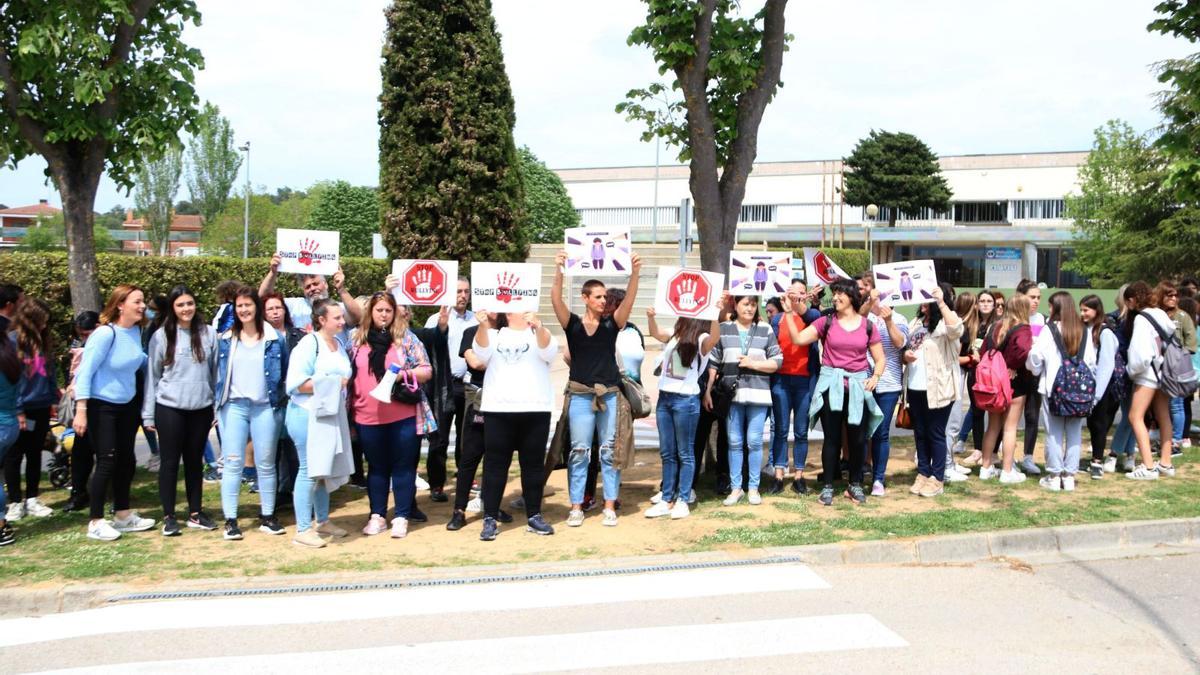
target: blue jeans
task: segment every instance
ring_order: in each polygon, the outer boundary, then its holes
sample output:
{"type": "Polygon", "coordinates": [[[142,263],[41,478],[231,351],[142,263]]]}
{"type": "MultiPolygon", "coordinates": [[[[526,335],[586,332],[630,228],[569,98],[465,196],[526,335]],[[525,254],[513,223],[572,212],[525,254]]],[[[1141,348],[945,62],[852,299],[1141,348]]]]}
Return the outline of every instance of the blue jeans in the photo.
{"type": "Polygon", "coordinates": [[[323,523],[329,519],[330,501],[329,493],[322,484],[312,480],[308,475],[307,466],[307,436],[309,416],[307,410],[290,402],[286,415],[286,426],[288,434],[296,447],[298,460],[298,471],[293,492],[293,502],[298,534],[311,528],[314,517],[317,523],[323,523]]]}
{"type": "Polygon", "coordinates": [[[803,470],[807,460],[808,450],[808,417],[811,400],[811,377],[806,375],[779,374],[772,377],[773,414],[774,418],[771,452],[771,465],[778,469],[786,469],[788,461],[788,433],[789,417],[792,424],[794,439],[793,457],[795,470],[799,472],[803,470]]]}
{"type": "Polygon", "coordinates": [[[395,497],[394,508],[395,517],[408,519],[415,500],[415,478],[420,455],[421,442],[416,433],[415,416],[391,423],[379,425],[357,425],[359,439],[368,462],[368,491],[371,514],[386,517],[389,485],[395,497]]]}
{"type": "Polygon", "coordinates": [[[909,389],[907,399],[914,428],[914,435],[916,443],[917,467],[919,475],[943,481],[946,464],[946,452],[945,431],[953,403],[939,408],[929,408],[926,391],[909,389]]]}
{"type": "Polygon", "coordinates": [[[1188,402],[1183,397],[1172,397],[1169,401],[1169,409],[1173,433],[1171,437],[1176,448],[1181,444],[1184,437],[1185,415],[1185,406],[1188,402]]]}
{"type": "Polygon", "coordinates": [[[871,450],[873,481],[884,482],[886,469],[890,456],[890,429],[895,411],[902,392],[897,390],[890,392],[873,392],[874,398],[883,415],[883,419],[871,438],[871,450]]]}
{"type": "Polygon", "coordinates": [[[571,450],[568,463],[569,483],[569,496],[572,504],[583,504],[588,467],[593,439],[598,438],[603,484],[604,500],[615,501],[619,495],[620,471],[613,466],[614,445],[617,417],[617,391],[600,397],[606,408],[602,411],[593,411],[593,395],[571,395],[567,410],[569,425],[571,450]]]}
{"type": "Polygon", "coordinates": [[[236,519],[245,457],[244,452],[248,438],[252,440],[259,481],[259,494],[261,502],[261,516],[274,516],[277,486],[276,451],[279,433],[276,411],[267,403],[253,403],[246,399],[231,399],[219,411],[219,425],[222,430],[222,441],[221,445],[224,468],[221,480],[221,497],[223,511],[226,519],[236,519]]]}
{"type": "Polygon", "coordinates": [[[964,443],[970,435],[973,429],[974,416],[972,411],[973,406],[970,406],[967,411],[964,418],[963,423],[958,435],[957,440],[964,443]]]}
{"type": "MultiPolygon", "coordinates": [[[[2,463],[7,452],[11,450],[19,435],[20,430],[14,419],[12,423],[0,424],[0,463],[2,463]]],[[[7,505],[4,481],[0,479],[0,519],[4,516],[7,505]]]]}
{"type": "Polygon", "coordinates": [[[1129,412],[1131,404],[1131,395],[1127,395],[1120,405],[1120,416],[1113,438],[1111,450],[1114,455],[1127,457],[1132,455],[1136,448],[1136,443],[1129,420],[1129,412]]]}
{"type": "Polygon", "coordinates": [[[694,441],[700,413],[700,395],[685,395],[668,392],[660,392],[656,412],[656,419],[659,433],[662,464],[662,502],[670,503],[680,498],[686,501],[693,487],[695,470],[694,441]]]}
{"type": "Polygon", "coordinates": [[[729,446],[730,478],[735,490],[740,489],[743,466],[743,442],[748,447],[748,490],[758,490],[762,466],[763,444],[763,432],[769,406],[737,403],[733,403],[730,407],[727,430],[729,446]]]}

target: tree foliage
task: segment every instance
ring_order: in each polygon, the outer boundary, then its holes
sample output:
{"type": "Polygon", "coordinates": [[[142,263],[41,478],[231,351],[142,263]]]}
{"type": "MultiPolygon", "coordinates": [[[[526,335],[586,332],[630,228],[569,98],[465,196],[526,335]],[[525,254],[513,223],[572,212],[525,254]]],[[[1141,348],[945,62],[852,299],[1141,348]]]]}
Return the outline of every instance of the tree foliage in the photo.
{"type": "Polygon", "coordinates": [[[525,199],[525,209],[527,220],[527,237],[531,243],[554,243],[563,241],[565,228],[579,227],[581,220],[561,179],[551,170],[527,147],[522,146],[519,151],[521,160],[521,173],[525,199]]]}
{"type": "Polygon", "coordinates": [[[230,122],[221,115],[218,107],[210,103],[206,103],[197,120],[196,129],[188,149],[187,184],[192,203],[206,223],[214,219],[224,209],[243,160],[234,143],[234,135],[230,122]]]}
{"type": "Polygon", "coordinates": [[[201,20],[194,0],[43,0],[36,2],[5,2],[0,5],[0,113],[0,161],[14,165],[30,155],[42,155],[63,202],[71,263],[67,269],[76,309],[97,309],[99,302],[93,226],[95,197],[101,175],[106,174],[118,185],[131,190],[143,156],[177,144],[179,129],[195,120],[197,99],[194,89],[194,70],[203,66],[201,54],[182,41],[184,25],[201,20]]]}
{"type": "MultiPolygon", "coordinates": [[[[250,201],[249,242],[249,257],[268,257],[276,251],[276,230],[280,228],[302,229],[307,225],[309,209],[303,208],[298,204],[288,203],[305,201],[303,197],[296,197],[276,205],[268,194],[254,194],[250,201]]],[[[228,200],[225,209],[204,227],[201,236],[201,246],[206,255],[241,257],[243,248],[245,198],[238,196],[228,200]]]]}
{"type": "Polygon", "coordinates": [[[394,257],[440,257],[469,261],[524,259],[528,249],[523,232],[524,215],[519,161],[512,133],[515,121],[514,104],[489,0],[395,0],[385,11],[387,27],[384,41],[380,106],[380,190],[383,240],[394,257]]]}
{"type": "Polygon", "coordinates": [[[927,145],[912,134],[871,130],[869,136],[860,140],[844,163],[849,170],[846,175],[844,197],[847,204],[858,206],[873,204],[889,210],[889,225],[894,226],[897,212],[915,218],[925,207],[939,212],[948,210],[951,192],[941,172],[937,157],[927,145]]]}
{"type": "Polygon", "coordinates": [[[349,256],[368,257],[372,254],[372,235],[379,232],[380,221],[378,192],[375,188],[353,186],[345,181],[337,181],[327,185],[316,199],[307,221],[307,228],[321,230],[335,230],[341,232],[340,243],[341,255],[349,256]]]}
{"type": "Polygon", "coordinates": [[[704,243],[701,252],[704,269],[725,272],[728,262],[728,251],[733,247],[746,184],[757,153],[757,132],[766,107],[781,84],[782,56],[791,38],[784,30],[784,14],[788,0],[766,0],[759,11],[745,16],[738,0],[645,0],[647,11],[645,23],[633,29],[628,44],[648,47],[659,65],[659,75],[673,75],[670,85],[659,83],[627,92],[626,101],[617,104],[616,111],[645,126],[643,141],[659,137],[680,148],[680,160],[690,162],[690,185],[700,237],[704,243]]]}
{"type": "Polygon", "coordinates": [[[1090,279],[1093,285],[1116,285],[1137,279],[1153,280],[1178,274],[1194,272],[1200,262],[1200,228],[1195,227],[1198,216],[1193,208],[1179,209],[1166,186],[1168,163],[1147,137],[1134,131],[1126,122],[1111,121],[1096,130],[1092,151],[1079,172],[1080,193],[1065,196],[1065,216],[1074,221],[1075,255],[1066,266],[1090,279]]]}
{"type": "MultiPolygon", "coordinates": [[[[1164,118],[1162,132],[1155,145],[1162,150],[1168,161],[1166,181],[1168,187],[1174,190],[1181,199],[1195,203],[1200,202],[1200,53],[1194,53],[1180,59],[1169,59],[1156,64],[1158,80],[1170,87],[1159,95],[1158,106],[1164,118]]],[[[1200,3],[1189,0],[1167,0],[1156,5],[1155,12],[1161,17],[1149,24],[1148,30],[1182,38],[1193,44],[1200,40],[1200,3]]]]}
{"type": "Polygon", "coordinates": [[[146,225],[145,229],[152,249],[157,255],[166,255],[169,244],[170,228],[174,212],[174,201],[179,188],[179,182],[182,171],[182,151],[178,146],[171,146],[159,157],[145,159],[139,169],[135,197],[135,204],[139,213],[145,220],[146,225]]]}
{"type": "MultiPolygon", "coordinates": [[[[63,250],[66,246],[65,225],[62,213],[47,217],[40,217],[33,226],[28,228],[18,247],[21,251],[40,252],[63,250]]],[[[97,251],[107,251],[117,248],[118,243],[101,218],[97,218],[93,236],[97,251]]],[[[120,230],[124,215],[122,211],[122,216],[111,229],[120,230]]]]}

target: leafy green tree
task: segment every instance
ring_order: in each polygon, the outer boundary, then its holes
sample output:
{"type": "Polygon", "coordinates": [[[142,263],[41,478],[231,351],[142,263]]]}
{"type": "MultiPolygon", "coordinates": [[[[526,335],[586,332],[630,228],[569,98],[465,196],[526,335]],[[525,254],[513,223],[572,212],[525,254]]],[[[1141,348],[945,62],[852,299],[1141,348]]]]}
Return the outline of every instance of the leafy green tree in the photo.
{"type": "Polygon", "coordinates": [[[336,181],[323,190],[313,206],[307,222],[308,229],[340,231],[340,253],[345,256],[370,257],[372,250],[372,235],[379,231],[379,198],[376,188],[353,186],[345,181],[336,181]]]}
{"type": "Polygon", "coordinates": [[[729,252],[736,243],[736,232],[747,181],[757,153],[757,133],[766,107],[781,84],[782,55],[792,37],[783,30],[787,0],[766,0],[756,14],[744,16],[739,0],[647,0],[646,22],[632,31],[628,44],[649,47],[659,65],[660,74],[672,73],[675,77],[669,88],[661,83],[630,91],[616,109],[630,120],[645,123],[644,141],[658,136],[681,149],[679,160],[690,162],[690,186],[698,229],[704,243],[701,254],[704,269],[726,272],[729,252]]]}
{"type": "Polygon", "coordinates": [[[394,257],[436,257],[472,261],[523,259],[527,253],[519,160],[512,133],[515,121],[514,104],[489,0],[394,0],[385,11],[387,26],[384,40],[380,108],[380,189],[383,241],[394,257]]]}
{"type": "Polygon", "coordinates": [[[243,161],[242,157],[235,147],[233,130],[229,121],[221,115],[218,107],[210,103],[206,103],[197,120],[196,129],[188,149],[187,184],[191,200],[206,223],[214,219],[224,209],[243,161]]]}
{"type": "MultiPolygon", "coordinates": [[[[269,257],[274,253],[276,244],[276,229],[281,228],[293,228],[302,227],[303,223],[290,222],[285,219],[286,213],[284,207],[273,203],[270,196],[265,194],[256,194],[251,197],[249,229],[249,257],[269,257]]],[[[201,246],[205,254],[238,257],[242,256],[244,220],[244,197],[233,197],[228,201],[224,210],[204,227],[201,236],[201,246]]]]}
{"type": "MultiPolygon", "coordinates": [[[[25,251],[39,251],[60,250],[66,247],[64,218],[61,213],[53,216],[39,218],[34,226],[28,229],[18,248],[25,251]]],[[[93,235],[97,251],[106,251],[117,247],[117,241],[109,231],[98,220],[93,235]]],[[[115,229],[121,229],[119,220],[115,229]]]]}
{"type": "Polygon", "coordinates": [[[872,130],[868,137],[860,140],[849,157],[843,159],[847,168],[844,197],[847,204],[858,206],[873,204],[888,209],[889,225],[895,227],[897,212],[914,218],[925,208],[945,212],[949,207],[951,192],[941,172],[937,157],[927,145],[912,134],[872,130]]]}
{"type": "Polygon", "coordinates": [[[179,182],[182,171],[182,151],[178,146],[171,146],[158,158],[146,158],[139,169],[135,194],[135,206],[146,222],[146,232],[153,251],[159,255],[165,255],[169,245],[170,228],[174,212],[173,205],[179,186],[179,182]]]}
{"type": "Polygon", "coordinates": [[[14,164],[31,155],[42,155],[63,202],[69,253],[68,277],[75,311],[98,308],[100,302],[93,232],[95,198],[101,176],[107,174],[118,186],[131,190],[143,156],[178,143],[178,130],[195,120],[198,99],[194,90],[194,70],[203,67],[202,55],[181,40],[185,23],[199,24],[200,16],[194,0],[44,0],[37,2],[4,2],[0,7],[0,137],[0,161],[14,164]]]}
{"type": "Polygon", "coordinates": [[[193,202],[189,200],[179,200],[174,207],[175,213],[181,215],[201,215],[200,211],[198,210],[193,202]]]}
{"type": "MultiPolygon", "coordinates": [[[[1159,95],[1158,106],[1164,118],[1162,132],[1155,143],[1168,160],[1166,185],[1175,191],[1180,199],[1193,203],[1200,202],[1200,51],[1179,59],[1169,59],[1156,64],[1158,80],[1170,87],[1159,95]]],[[[1192,0],[1166,0],[1156,5],[1155,12],[1161,17],[1149,24],[1147,30],[1182,38],[1194,44],[1200,39],[1200,4],[1192,0]]]]}
{"type": "Polygon", "coordinates": [[[1147,137],[1120,121],[1111,121],[1096,130],[1092,151],[1079,172],[1080,194],[1065,195],[1065,216],[1073,220],[1075,256],[1066,265],[1098,285],[1117,285],[1136,279],[1154,280],[1175,274],[1192,273],[1200,266],[1200,228],[1186,229],[1198,220],[1194,208],[1179,209],[1166,185],[1168,174],[1168,163],[1147,137]]]}
{"type": "Polygon", "coordinates": [[[528,147],[522,146],[519,150],[527,220],[527,239],[533,243],[551,243],[562,242],[565,228],[579,227],[581,220],[561,179],[542,162],[528,147]]]}
{"type": "Polygon", "coordinates": [[[126,218],[126,209],[121,205],[116,205],[108,211],[95,216],[95,224],[97,229],[102,228],[108,230],[121,230],[126,218]]]}

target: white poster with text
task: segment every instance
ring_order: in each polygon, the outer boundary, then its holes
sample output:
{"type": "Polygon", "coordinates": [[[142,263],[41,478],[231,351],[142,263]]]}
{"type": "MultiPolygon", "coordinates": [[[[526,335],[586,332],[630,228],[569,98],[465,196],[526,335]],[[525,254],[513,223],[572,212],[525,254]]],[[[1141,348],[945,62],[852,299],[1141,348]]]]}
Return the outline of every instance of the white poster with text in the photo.
{"type": "Polygon", "coordinates": [[[778,297],[786,294],[791,282],[792,264],[792,255],[790,251],[735,251],[730,251],[729,274],[729,290],[731,294],[760,296],[764,298],[778,297]]]}
{"type": "Polygon", "coordinates": [[[872,268],[880,300],[883,304],[893,307],[897,306],[925,304],[933,301],[933,290],[938,287],[933,260],[915,260],[876,265],[872,268]]]}
{"type": "Polygon", "coordinates": [[[693,268],[659,267],[655,297],[655,311],[659,314],[679,317],[711,320],[719,316],[720,309],[719,304],[724,288],[725,276],[719,273],[713,273],[693,268]]]}
{"type": "Polygon", "coordinates": [[[628,227],[582,227],[580,228],[566,228],[565,233],[565,249],[567,256],[565,274],[569,276],[628,276],[632,272],[630,231],[628,227]]]}
{"type": "Polygon", "coordinates": [[[473,262],[471,266],[472,294],[471,311],[484,311],[502,313],[514,313],[535,312],[539,309],[542,274],[542,266],[538,263],[473,262]]]}
{"type": "Polygon", "coordinates": [[[400,284],[392,290],[398,304],[424,306],[454,306],[456,299],[458,268],[458,261],[401,259],[393,261],[392,274],[400,280],[400,284]]]}
{"type": "Polygon", "coordinates": [[[332,231],[277,229],[277,252],[281,259],[279,269],[280,273],[312,274],[331,275],[337,272],[339,265],[340,232],[332,231]]]}

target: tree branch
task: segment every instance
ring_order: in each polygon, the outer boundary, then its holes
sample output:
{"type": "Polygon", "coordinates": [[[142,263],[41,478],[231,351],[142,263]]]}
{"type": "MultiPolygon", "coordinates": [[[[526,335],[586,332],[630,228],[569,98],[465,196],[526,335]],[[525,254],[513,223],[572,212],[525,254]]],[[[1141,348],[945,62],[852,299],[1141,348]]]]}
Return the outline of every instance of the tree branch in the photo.
{"type": "Polygon", "coordinates": [[[13,74],[12,64],[4,44],[0,42],[0,80],[4,85],[4,91],[0,96],[0,101],[16,123],[19,131],[24,139],[33,146],[35,150],[49,161],[58,158],[58,154],[54,147],[45,141],[46,130],[38,121],[21,112],[18,106],[18,97],[21,90],[13,74]]]}
{"type": "Polygon", "coordinates": [[[718,186],[714,123],[708,101],[708,68],[711,52],[713,21],[717,0],[700,0],[701,11],[696,18],[693,45],[696,53],[675,71],[683,93],[687,115],[687,127],[691,154],[690,187],[699,214],[704,210],[720,211],[718,186]]]}
{"type": "MultiPolygon", "coordinates": [[[[111,70],[128,60],[134,40],[154,3],[154,0],[135,0],[131,9],[132,19],[130,23],[119,22],[115,32],[112,48],[102,67],[103,70],[111,70]]],[[[98,132],[87,142],[83,160],[87,176],[98,176],[102,170],[109,143],[104,134],[98,132]]],[[[116,114],[121,88],[121,84],[114,84],[106,94],[104,99],[96,105],[96,118],[102,123],[111,120],[116,114]]]]}

